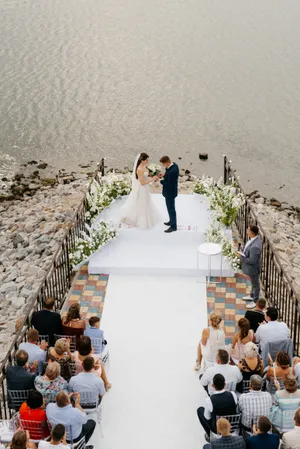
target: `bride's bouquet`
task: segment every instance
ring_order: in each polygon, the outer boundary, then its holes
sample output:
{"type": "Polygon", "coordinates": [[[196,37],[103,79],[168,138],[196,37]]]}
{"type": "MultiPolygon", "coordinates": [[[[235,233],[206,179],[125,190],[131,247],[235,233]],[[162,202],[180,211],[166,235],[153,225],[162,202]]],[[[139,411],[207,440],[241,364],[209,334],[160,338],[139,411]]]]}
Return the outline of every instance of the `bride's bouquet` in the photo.
{"type": "Polygon", "coordinates": [[[147,168],[149,172],[149,176],[151,177],[158,176],[162,171],[162,169],[160,165],[158,164],[150,164],[147,168]]]}

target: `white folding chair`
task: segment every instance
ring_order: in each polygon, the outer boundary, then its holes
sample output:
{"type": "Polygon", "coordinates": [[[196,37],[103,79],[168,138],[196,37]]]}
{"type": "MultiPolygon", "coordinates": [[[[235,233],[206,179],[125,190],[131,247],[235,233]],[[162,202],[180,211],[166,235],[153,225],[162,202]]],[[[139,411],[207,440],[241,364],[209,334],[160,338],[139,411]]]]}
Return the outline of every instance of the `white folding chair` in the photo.
{"type": "MultiPolygon", "coordinates": [[[[231,426],[231,427],[230,431],[231,435],[239,435],[240,427],[240,423],[241,415],[239,414],[233,414],[235,415],[217,416],[216,417],[216,422],[217,422],[219,418],[224,418],[228,420],[231,426]]],[[[220,435],[215,433],[211,431],[210,434],[210,441],[220,438],[220,435]]]]}
{"type": "Polygon", "coordinates": [[[46,421],[43,422],[39,421],[35,421],[19,419],[20,427],[25,431],[29,431],[30,438],[33,442],[37,443],[42,440],[45,439],[45,432],[46,430],[50,430],[46,421]]]}
{"type": "Polygon", "coordinates": [[[243,380],[242,383],[242,393],[249,393],[250,389],[250,380],[243,380]]]}
{"type": "Polygon", "coordinates": [[[93,393],[95,392],[90,391],[80,392],[80,404],[84,411],[88,414],[96,414],[98,424],[99,424],[100,429],[102,437],[103,437],[102,425],[101,426],[102,414],[101,399],[98,394],[93,393]]]}
{"type": "Polygon", "coordinates": [[[12,418],[8,420],[0,420],[0,442],[6,444],[10,443],[14,434],[18,427],[17,422],[15,417],[12,418]]]}

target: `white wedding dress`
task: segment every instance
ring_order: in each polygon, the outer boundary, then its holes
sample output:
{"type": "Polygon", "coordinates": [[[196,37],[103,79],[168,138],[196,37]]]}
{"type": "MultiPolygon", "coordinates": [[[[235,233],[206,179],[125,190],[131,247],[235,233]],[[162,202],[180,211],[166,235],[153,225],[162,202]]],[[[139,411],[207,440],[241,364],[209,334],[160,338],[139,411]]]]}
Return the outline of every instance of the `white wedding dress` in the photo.
{"type": "MultiPolygon", "coordinates": [[[[131,227],[134,227],[144,229],[148,229],[154,227],[160,220],[159,214],[152,200],[150,190],[150,184],[142,185],[135,175],[136,173],[136,167],[139,156],[138,154],[134,167],[132,177],[132,190],[121,210],[121,214],[120,221],[131,227]]],[[[147,179],[150,174],[146,171],[143,178],[147,179]]]]}

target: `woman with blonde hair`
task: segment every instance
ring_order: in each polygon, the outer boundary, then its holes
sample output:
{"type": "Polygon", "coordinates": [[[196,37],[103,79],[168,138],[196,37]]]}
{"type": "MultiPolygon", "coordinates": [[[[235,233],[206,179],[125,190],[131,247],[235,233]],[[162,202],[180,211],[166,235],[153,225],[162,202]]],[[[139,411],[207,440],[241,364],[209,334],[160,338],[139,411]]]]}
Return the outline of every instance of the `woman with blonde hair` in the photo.
{"type": "Polygon", "coordinates": [[[239,331],[233,336],[232,343],[232,349],[231,356],[236,363],[244,357],[244,350],[245,346],[248,342],[252,342],[254,339],[254,332],[250,328],[250,323],[248,319],[244,317],[239,319],[238,324],[239,331]]]}
{"type": "Polygon", "coordinates": [[[209,327],[204,329],[203,328],[201,339],[198,345],[197,356],[196,364],[194,369],[198,370],[202,367],[204,372],[209,366],[216,365],[216,356],[219,349],[226,349],[225,340],[225,334],[223,329],[221,325],[222,321],[222,314],[217,310],[210,312],[209,319],[209,327]]]}
{"type": "MultiPolygon", "coordinates": [[[[244,347],[244,357],[239,361],[238,366],[241,372],[243,377],[243,381],[249,381],[252,375],[256,375],[263,376],[264,366],[263,361],[259,355],[259,351],[257,345],[252,342],[247,342],[244,347]]],[[[243,392],[242,383],[237,385],[237,391],[243,392]]]]}
{"type": "Polygon", "coordinates": [[[69,341],[65,338],[61,338],[56,341],[54,347],[49,348],[48,355],[49,360],[53,362],[58,362],[61,368],[61,375],[65,380],[69,381],[72,375],[70,364],[73,360],[73,357],[70,351],[70,345],[69,341]]]}
{"type": "Polygon", "coordinates": [[[51,402],[55,402],[56,395],[59,391],[63,390],[67,392],[68,390],[68,384],[66,380],[60,375],[61,371],[61,368],[58,362],[52,362],[50,361],[46,368],[45,374],[42,376],[37,376],[35,380],[35,386],[36,390],[40,392],[43,396],[45,403],[45,407],[51,402]]]}
{"type": "Polygon", "coordinates": [[[30,438],[28,430],[26,432],[22,430],[17,430],[13,436],[10,446],[11,449],[36,449],[36,444],[30,441],[30,438]]]}

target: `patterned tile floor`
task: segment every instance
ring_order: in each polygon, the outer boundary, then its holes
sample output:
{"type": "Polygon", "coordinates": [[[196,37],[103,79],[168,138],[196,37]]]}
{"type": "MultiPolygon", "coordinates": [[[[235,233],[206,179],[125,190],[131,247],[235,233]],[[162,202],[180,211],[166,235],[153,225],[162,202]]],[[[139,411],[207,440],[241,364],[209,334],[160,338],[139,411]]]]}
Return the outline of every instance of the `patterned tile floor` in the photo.
{"type": "Polygon", "coordinates": [[[93,275],[88,275],[88,266],[84,265],[76,276],[69,295],[66,302],[63,315],[65,314],[71,304],[79,302],[81,306],[81,314],[83,318],[88,320],[92,316],[98,315],[101,319],[103,309],[107,285],[109,276],[105,274],[93,275]]]}
{"type": "MultiPolygon", "coordinates": [[[[207,286],[207,310],[208,314],[215,309],[219,309],[223,315],[227,338],[225,343],[231,343],[232,337],[236,331],[238,319],[244,315],[246,310],[245,303],[241,298],[246,294],[246,290],[249,284],[246,276],[240,275],[234,277],[226,278],[222,278],[220,283],[215,283],[221,279],[211,277],[211,282],[207,286]]],[[[80,302],[81,308],[81,314],[83,318],[88,320],[91,316],[98,315],[101,319],[109,276],[105,274],[93,275],[89,275],[87,265],[84,265],[74,280],[70,293],[65,305],[63,315],[65,314],[71,304],[76,302],[80,302]]]]}
{"type": "Polygon", "coordinates": [[[226,278],[222,278],[220,284],[215,282],[221,278],[211,278],[211,282],[207,287],[207,307],[208,315],[212,310],[216,309],[220,310],[223,315],[226,332],[226,343],[231,343],[232,337],[236,331],[237,325],[237,321],[245,314],[246,308],[246,303],[241,299],[246,293],[247,288],[250,284],[246,276],[237,274],[235,277],[226,278]]]}

